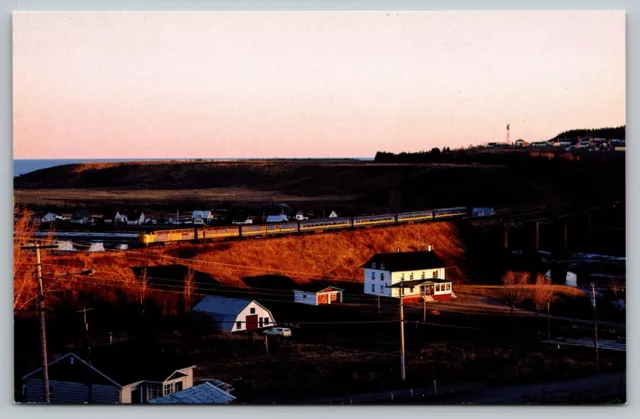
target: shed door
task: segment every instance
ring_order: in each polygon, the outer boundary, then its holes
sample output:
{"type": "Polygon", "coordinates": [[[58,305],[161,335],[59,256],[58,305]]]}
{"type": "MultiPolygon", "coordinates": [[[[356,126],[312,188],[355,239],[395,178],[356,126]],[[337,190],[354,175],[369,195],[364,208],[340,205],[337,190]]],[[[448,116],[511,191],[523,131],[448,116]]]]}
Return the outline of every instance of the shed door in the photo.
{"type": "Polygon", "coordinates": [[[324,293],[320,294],[318,294],[318,304],[328,304],[328,294],[324,293]]]}
{"type": "Polygon", "coordinates": [[[258,316],[256,315],[248,315],[250,316],[246,316],[246,330],[254,330],[258,328],[258,316]]]}
{"type": "Polygon", "coordinates": [[[338,299],[338,293],[332,293],[331,292],[330,297],[331,302],[336,302],[338,299]]]}

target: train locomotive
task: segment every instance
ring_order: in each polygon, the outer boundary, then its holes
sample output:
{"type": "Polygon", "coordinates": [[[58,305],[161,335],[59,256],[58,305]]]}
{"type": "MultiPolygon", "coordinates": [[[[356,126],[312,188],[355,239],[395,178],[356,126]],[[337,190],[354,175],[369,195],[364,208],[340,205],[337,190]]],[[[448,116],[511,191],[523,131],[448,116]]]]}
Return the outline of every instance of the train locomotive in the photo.
{"type": "Polygon", "coordinates": [[[138,239],[143,245],[162,244],[188,241],[195,242],[201,242],[219,239],[225,239],[247,237],[261,237],[333,230],[385,225],[390,225],[451,218],[467,217],[467,208],[463,207],[450,208],[421,211],[363,216],[319,219],[255,225],[221,226],[217,227],[195,226],[189,228],[151,231],[141,234],[138,239]]]}

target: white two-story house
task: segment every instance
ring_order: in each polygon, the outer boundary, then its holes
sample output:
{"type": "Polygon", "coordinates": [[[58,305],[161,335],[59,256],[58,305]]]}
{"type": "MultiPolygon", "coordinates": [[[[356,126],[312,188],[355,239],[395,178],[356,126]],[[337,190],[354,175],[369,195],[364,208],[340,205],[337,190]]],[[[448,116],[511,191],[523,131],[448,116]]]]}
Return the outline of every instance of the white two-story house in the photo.
{"type": "Polygon", "coordinates": [[[453,294],[452,282],[446,279],[446,265],[438,255],[428,246],[427,251],[384,253],[376,254],[371,259],[361,266],[364,270],[364,293],[377,296],[399,298],[401,290],[398,283],[405,282],[406,284],[402,286],[402,295],[406,298],[420,298],[424,296],[431,300],[443,300],[451,298],[453,294]]]}

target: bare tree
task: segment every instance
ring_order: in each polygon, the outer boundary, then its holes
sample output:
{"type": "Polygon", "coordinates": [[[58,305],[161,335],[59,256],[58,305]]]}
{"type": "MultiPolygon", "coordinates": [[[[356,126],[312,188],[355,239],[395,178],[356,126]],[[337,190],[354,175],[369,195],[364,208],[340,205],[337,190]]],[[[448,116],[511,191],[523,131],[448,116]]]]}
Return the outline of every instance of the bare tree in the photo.
{"type": "Polygon", "coordinates": [[[194,285],[194,278],[195,274],[191,267],[189,267],[185,275],[184,282],[184,302],[185,312],[189,312],[191,309],[191,304],[192,296],[194,285]]]}
{"type": "Polygon", "coordinates": [[[143,315],[145,310],[144,306],[146,299],[146,293],[148,285],[149,280],[147,276],[147,269],[145,268],[144,267],[141,281],[140,292],[140,303],[142,310],[143,315]]]}
{"type": "Polygon", "coordinates": [[[21,248],[21,246],[31,242],[34,238],[38,227],[38,222],[32,219],[32,213],[26,209],[22,209],[16,206],[14,209],[14,233],[13,250],[14,272],[14,310],[18,310],[25,309],[29,302],[34,300],[37,291],[34,279],[35,270],[33,256],[33,252],[21,248]]]}

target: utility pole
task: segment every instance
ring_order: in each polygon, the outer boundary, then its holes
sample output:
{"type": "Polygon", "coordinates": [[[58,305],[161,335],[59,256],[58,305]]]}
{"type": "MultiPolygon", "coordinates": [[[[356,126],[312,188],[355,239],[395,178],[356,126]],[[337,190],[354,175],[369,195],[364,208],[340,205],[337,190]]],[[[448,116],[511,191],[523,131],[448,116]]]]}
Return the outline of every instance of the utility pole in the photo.
{"type": "Polygon", "coordinates": [[[508,225],[504,225],[504,248],[508,250],[509,246],[509,227],[508,225]]]}
{"type": "Polygon", "coordinates": [[[266,355],[269,355],[269,351],[268,336],[269,335],[265,334],[265,343],[266,355]]]}
{"type": "Polygon", "coordinates": [[[550,316],[549,318],[550,312],[550,303],[548,300],[547,305],[547,341],[549,344],[550,340],[550,316]]]}
{"type": "Polygon", "coordinates": [[[403,288],[401,284],[399,294],[400,292],[400,316],[401,338],[401,379],[403,382],[406,381],[405,360],[405,344],[404,321],[404,316],[403,293],[403,288]]]}
{"type": "Polygon", "coordinates": [[[381,301],[380,296],[377,296],[377,313],[380,314],[380,307],[381,301]]]}
{"type": "Polygon", "coordinates": [[[89,334],[89,328],[87,318],[87,311],[93,310],[93,308],[85,308],[76,312],[83,314],[83,319],[85,331],[85,337],[87,348],[87,362],[89,367],[87,368],[88,382],[88,403],[92,403],[92,371],[91,364],[92,366],[91,357],[91,344],[89,334]]]}
{"type": "Polygon", "coordinates": [[[596,369],[597,370],[599,366],[598,340],[597,327],[596,301],[595,285],[592,281],[591,285],[592,291],[592,298],[593,316],[594,338],[595,355],[596,369]]]}
{"type": "Polygon", "coordinates": [[[535,228],[536,229],[535,234],[536,234],[535,241],[535,249],[537,253],[539,250],[539,234],[540,232],[539,221],[536,221],[535,228]]]}
{"type": "Polygon", "coordinates": [[[41,246],[37,242],[33,245],[27,246],[22,246],[22,249],[30,249],[35,251],[36,263],[35,262],[38,287],[38,306],[40,325],[40,332],[41,354],[43,377],[44,403],[50,403],[50,393],[48,369],[47,347],[46,336],[46,323],[45,302],[42,275],[42,267],[40,249],[54,249],[58,246],[50,245],[41,246]]]}

